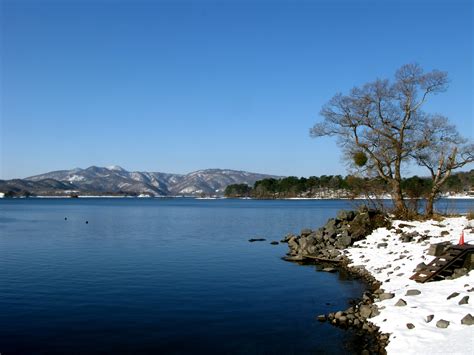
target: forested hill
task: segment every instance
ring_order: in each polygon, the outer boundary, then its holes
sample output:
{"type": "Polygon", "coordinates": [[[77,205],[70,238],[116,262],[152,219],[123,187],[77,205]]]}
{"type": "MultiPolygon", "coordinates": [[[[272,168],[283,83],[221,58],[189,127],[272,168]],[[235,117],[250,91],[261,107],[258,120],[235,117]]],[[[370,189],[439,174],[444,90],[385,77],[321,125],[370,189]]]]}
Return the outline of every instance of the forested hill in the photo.
{"type": "MultiPolygon", "coordinates": [[[[227,186],[225,190],[225,196],[230,197],[278,198],[306,197],[307,198],[352,198],[362,196],[382,197],[390,192],[390,187],[382,180],[378,178],[361,178],[350,175],[343,177],[340,175],[323,175],[318,177],[314,176],[307,178],[302,177],[300,178],[292,176],[280,179],[268,178],[256,181],[254,185],[250,186],[246,184],[235,184],[227,186]]],[[[440,191],[444,194],[459,194],[474,195],[474,170],[467,172],[459,172],[450,176],[440,191]]],[[[423,197],[430,192],[432,183],[430,178],[415,176],[403,179],[403,190],[407,197],[414,198],[419,198],[423,197]]]]}

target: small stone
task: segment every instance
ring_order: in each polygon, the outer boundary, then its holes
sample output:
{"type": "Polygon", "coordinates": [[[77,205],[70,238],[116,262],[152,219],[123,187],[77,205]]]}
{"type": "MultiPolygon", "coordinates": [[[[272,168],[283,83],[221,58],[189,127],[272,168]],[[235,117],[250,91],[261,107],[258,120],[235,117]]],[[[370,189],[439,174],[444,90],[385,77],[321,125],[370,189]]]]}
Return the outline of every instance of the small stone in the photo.
{"type": "Polygon", "coordinates": [[[414,289],[410,289],[412,290],[407,290],[407,291],[405,295],[406,296],[415,296],[421,294],[421,291],[414,289]]]}
{"type": "Polygon", "coordinates": [[[469,296],[465,296],[457,303],[460,305],[468,304],[469,296]]]}
{"type": "Polygon", "coordinates": [[[87,224],[90,222],[86,221],[84,222],[87,224]]]}
{"type": "Polygon", "coordinates": [[[264,241],[267,239],[261,238],[252,238],[248,240],[249,242],[264,241]]]}
{"type": "Polygon", "coordinates": [[[406,301],[402,300],[404,299],[399,299],[397,302],[396,304],[395,302],[395,306],[400,306],[398,307],[405,306],[407,305],[406,301]]]}
{"type": "Polygon", "coordinates": [[[377,248],[382,248],[382,247],[386,248],[388,245],[388,243],[378,243],[377,246],[377,248]]]}
{"type": "Polygon", "coordinates": [[[280,243],[277,241],[273,241],[269,243],[272,245],[277,245],[280,243]]]}
{"type": "Polygon", "coordinates": [[[67,217],[65,217],[64,220],[67,220],[67,217]]]}
{"type": "Polygon", "coordinates": [[[326,320],[326,315],[318,315],[317,318],[317,320],[321,322],[325,322],[326,320]]]}
{"type": "Polygon", "coordinates": [[[460,294],[457,292],[455,292],[453,293],[447,297],[447,301],[448,300],[452,298],[456,297],[460,294]]]}
{"type": "Polygon", "coordinates": [[[408,329],[412,329],[415,328],[415,325],[411,323],[407,323],[406,325],[408,329]]]}
{"type": "Polygon", "coordinates": [[[474,318],[471,314],[467,314],[466,316],[461,319],[461,324],[465,325],[469,325],[469,326],[474,324],[474,318]]]}
{"type": "Polygon", "coordinates": [[[382,293],[379,295],[379,299],[382,301],[388,299],[394,298],[395,294],[393,293],[382,293]]]}
{"type": "Polygon", "coordinates": [[[322,271],[328,272],[332,273],[337,271],[337,269],[330,267],[325,267],[327,268],[323,268],[322,271]]]}
{"type": "Polygon", "coordinates": [[[450,322],[442,319],[438,321],[437,320],[436,327],[441,328],[447,328],[449,326],[450,322]]]}
{"type": "Polygon", "coordinates": [[[434,315],[428,315],[425,320],[427,322],[425,323],[429,323],[434,319],[434,315]]]}

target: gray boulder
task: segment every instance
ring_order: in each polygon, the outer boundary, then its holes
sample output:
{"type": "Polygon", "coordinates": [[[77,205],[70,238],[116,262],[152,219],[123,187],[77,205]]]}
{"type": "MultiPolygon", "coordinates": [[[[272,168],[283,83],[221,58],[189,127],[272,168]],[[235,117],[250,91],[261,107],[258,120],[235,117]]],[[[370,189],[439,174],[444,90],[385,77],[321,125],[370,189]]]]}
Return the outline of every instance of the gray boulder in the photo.
{"type": "Polygon", "coordinates": [[[412,290],[407,290],[407,291],[405,295],[406,296],[415,296],[421,294],[421,291],[414,289],[410,289],[412,290]]]}
{"type": "Polygon", "coordinates": [[[349,221],[353,220],[355,216],[355,212],[353,211],[340,210],[338,213],[336,218],[341,221],[349,221]]]}
{"type": "Polygon", "coordinates": [[[437,320],[436,327],[441,328],[447,328],[449,326],[450,322],[442,319],[438,321],[437,320]]]}
{"type": "Polygon", "coordinates": [[[469,325],[469,326],[474,324],[474,318],[471,314],[467,314],[466,316],[461,319],[461,324],[465,325],[469,325]]]}
{"type": "Polygon", "coordinates": [[[312,232],[312,230],[310,229],[302,229],[300,233],[301,236],[304,237],[311,234],[312,232]]]}
{"type": "Polygon", "coordinates": [[[399,299],[397,302],[396,304],[395,302],[395,306],[400,306],[398,307],[405,306],[407,305],[406,301],[402,300],[404,299],[399,299]]]}
{"type": "Polygon", "coordinates": [[[393,293],[382,293],[378,296],[380,300],[381,301],[388,299],[394,298],[395,294],[393,293]]]}

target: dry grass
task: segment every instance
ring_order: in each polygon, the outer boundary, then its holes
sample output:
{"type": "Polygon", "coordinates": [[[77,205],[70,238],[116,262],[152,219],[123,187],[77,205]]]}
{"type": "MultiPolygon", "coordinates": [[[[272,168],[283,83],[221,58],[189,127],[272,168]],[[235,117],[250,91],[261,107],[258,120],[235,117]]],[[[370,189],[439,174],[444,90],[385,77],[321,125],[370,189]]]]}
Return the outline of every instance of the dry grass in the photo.
{"type": "Polygon", "coordinates": [[[471,211],[468,211],[467,215],[466,215],[468,220],[474,220],[474,210],[469,210],[471,211]]]}

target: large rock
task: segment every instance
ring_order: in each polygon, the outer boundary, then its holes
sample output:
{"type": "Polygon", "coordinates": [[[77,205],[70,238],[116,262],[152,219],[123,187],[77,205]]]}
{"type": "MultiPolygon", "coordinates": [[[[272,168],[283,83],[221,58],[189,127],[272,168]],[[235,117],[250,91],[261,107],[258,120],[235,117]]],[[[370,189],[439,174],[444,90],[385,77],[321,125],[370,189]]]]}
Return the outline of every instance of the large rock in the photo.
{"type": "Polygon", "coordinates": [[[290,239],[289,238],[288,245],[290,248],[291,249],[295,250],[299,249],[299,246],[298,241],[296,237],[294,237],[290,239]]]}
{"type": "Polygon", "coordinates": [[[312,232],[312,230],[310,229],[302,229],[300,233],[301,236],[304,237],[311,234],[312,232]]]}
{"type": "Polygon", "coordinates": [[[342,221],[349,221],[353,220],[355,216],[355,212],[353,211],[340,210],[337,215],[336,219],[342,221]]]}
{"type": "Polygon", "coordinates": [[[341,248],[341,249],[346,248],[351,245],[352,241],[352,239],[349,235],[345,235],[338,238],[337,237],[336,244],[335,242],[336,247],[341,248]]]}
{"type": "Polygon", "coordinates": [[[359,313],[361,317],[365,318],[369,318],[372,313],[372,309],[370,305],[361,305],[359,309],[359,313]]]}

